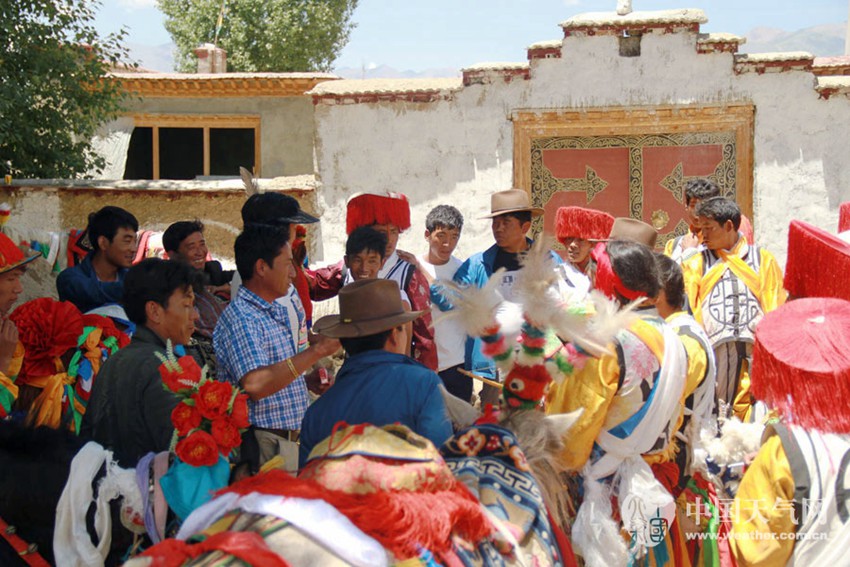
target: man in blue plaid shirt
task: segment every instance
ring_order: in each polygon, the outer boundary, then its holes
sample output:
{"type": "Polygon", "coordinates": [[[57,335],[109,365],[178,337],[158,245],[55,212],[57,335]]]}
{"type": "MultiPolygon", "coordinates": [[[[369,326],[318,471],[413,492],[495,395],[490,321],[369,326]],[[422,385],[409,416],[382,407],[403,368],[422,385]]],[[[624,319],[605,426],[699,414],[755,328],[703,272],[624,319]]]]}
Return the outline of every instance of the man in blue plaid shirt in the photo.
{"type": "Polygon", "coordinates": [[[290,328],[286,308],[274,300],[286,294],[295,275],[289,241],[290,235],[289,227],[250,223],[237,238],[235,245],[236,265],[243,282],[236,296],[221,316],[214,332],[214,347],[218,361],[219,377],[241,386],[249,396],[250,420],[255,429],[260,448],[261,463],[278,454],[283,454],[288,469],[294,470],[297,465],[297,448],[294,441],[308,403],[307,388],[302,374],[321,358],[334,353],[339,347],[339,341],[321,338],[301,353],[296,353],[295,329],[290,328]]]}

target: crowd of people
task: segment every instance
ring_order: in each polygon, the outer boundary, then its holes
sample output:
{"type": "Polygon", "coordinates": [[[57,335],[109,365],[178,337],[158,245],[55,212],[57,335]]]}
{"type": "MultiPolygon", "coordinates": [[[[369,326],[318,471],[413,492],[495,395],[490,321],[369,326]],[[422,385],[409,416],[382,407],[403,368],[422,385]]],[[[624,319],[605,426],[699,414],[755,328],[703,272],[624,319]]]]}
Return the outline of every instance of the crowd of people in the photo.
{"type": "MultiPolygon", "coordinates": [[[[422,254],[397,249],[400,233],[412,229],[408,200],[401,194],[358,194],[348,201],[345,255],[338,263],[314,269],[307,264],[304,226],[319,222],[291,197],[276,193],[253,194],[242,207],[243,229],[234,242],[236,271],[227,271],[209,255],[202,223],[190,219],[169,225],[162,240],[167,259],[136,260],[138,221],[130,212],[110,205],[92,213],[80,242],[91,250],[80,263],[61,272],[56,281],[59,301],[11,311],[27,280],[22,277],[32,259],[0,232],[0,418],[71,429],[111,450],[119,466],[134,467],[146,454],[174,450],[174,413],[182,398],[163,386],[161,363],[170,356],[192,356],[209,376],[247,393],[249,427],[231,461],[253,475],[272,462],[293,474],[317,459],[341,424],[402,425],[441,448],[459,427],[453,408],[459,401],[489,414],[493,405],[577,417],[554,455],[565,473],[559,487],[573,505],[559,526],[586,565],[784,565],[810,558],[817,565],[829,556],[837,566],[850,528],[845,500],[850,452],[850,411],[841,394],[850,393],[850,357],[844,352],[850,327],[850,304],[839,298],[786,297],[802,287],[785,276],[771,252],[753,242],[752,224],[712,181],[696,178],[683,188],[689,230],[656,252],[658,232],[647,223],[577,206],[557,210],[555,233],[562,255],[529,238],[533,219],[543,214],[522,189],[493,192],[488,216],[494,245],[463,260],[454,255],[466,221],[456,207],[438,204],[424,218],[422,254]],[[590,346],[545,326],[551,315],[535,315],[517,284],[533,254],[548,270],[544,292],[558,298],[550,309],[609,308],[618,324],[604,345],[590,346]],[[86,341],[43,347],[63,325],[64,302],[74,305],[75,326],[99,330],[75,366],[66,357],[86,341]],[[463,293],[491,293],[492,324],[475,328],[462,312],[463,293]],[[518,362],[562,378],[535,383],[531,370],[507,370],[499,363],[523,349],[518,362]],[[505,338],[508,305],[525,305],[523,333],[505,338]],[[759,436],[765,433],[738,463],[733,430],[759,436]],[[313,303],[338,296],[339,314],[313,319],[313,303]],[[36,377],[37,360],[55,364],[46,378],[36,377]],[[94,361],[85,377],[73,381],[80,360],[94,361]],[[342,352],[345,359],[335,373],[327,359],[342,352]],[[550,364],[521,362],[533,354],[550,364]]],[[[798,224],[809,256],[850,258],[842,242],[811,226],[798,224]]]]}

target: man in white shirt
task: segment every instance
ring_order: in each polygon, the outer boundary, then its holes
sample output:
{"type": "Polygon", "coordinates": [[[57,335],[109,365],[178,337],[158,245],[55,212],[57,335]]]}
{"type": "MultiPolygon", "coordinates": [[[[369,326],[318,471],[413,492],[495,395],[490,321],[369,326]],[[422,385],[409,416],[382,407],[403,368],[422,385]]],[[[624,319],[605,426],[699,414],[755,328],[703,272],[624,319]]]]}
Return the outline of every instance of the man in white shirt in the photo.
{"type": "MultiPolygon", "coordinates": [[[[453,253],[459,241],[463,225],[463,216],[455,207],[448,205],[439,205],[430,211],[426,218],[425,238],[429,247],[427,253],[409,259],[424,275],[430,285],[437,280],[451,281],[455,273],[462,263],[453,253]]],[[[446,388],[451,394],[465,401],[470,401],[473,388],[472,380],[458,371],[463,368],[464,363],[466,335],[459,321],[453,318],[438,321],[438,317],[441,313],[438,307],[432,304],[431,308],[434,325],[434,336],[437,348],[438,374],[446,388]]]]}

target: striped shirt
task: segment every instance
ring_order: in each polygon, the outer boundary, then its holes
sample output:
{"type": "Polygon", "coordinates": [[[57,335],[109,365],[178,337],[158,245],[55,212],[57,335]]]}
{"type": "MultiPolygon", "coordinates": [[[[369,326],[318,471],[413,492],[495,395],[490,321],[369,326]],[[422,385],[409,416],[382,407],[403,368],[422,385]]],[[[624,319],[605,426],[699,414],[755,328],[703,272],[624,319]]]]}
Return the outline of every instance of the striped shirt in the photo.
{"type": "MultiPolygon", "coordinates": [[[[234,299],[221,316],[213,334],[214,347],[217,357],[219,378],[236,384],[251,371],[280,362],[297,354],[298,329],[292,329],[286,307],[278,303],[269,303],[242,285],[234,299]]],[[[308,404],[308,394],[303,374],[286,387],[263,399],[249,402],[250,421],[253,425],[265,428],[295,430],[299,428],[308,404]]],[[[302,311],[298,318],[304,317],[302,311]]]]}

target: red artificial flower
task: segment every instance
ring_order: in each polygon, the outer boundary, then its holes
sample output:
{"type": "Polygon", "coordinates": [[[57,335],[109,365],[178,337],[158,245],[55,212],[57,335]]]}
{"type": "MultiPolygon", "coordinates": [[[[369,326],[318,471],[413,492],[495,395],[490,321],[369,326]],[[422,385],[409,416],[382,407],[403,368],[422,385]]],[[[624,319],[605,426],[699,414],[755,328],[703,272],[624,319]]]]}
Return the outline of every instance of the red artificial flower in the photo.
{"type": "Polygon", "coordinates": [[[202,385],[197,392],[191,397],[195,400],[197,408],[202,417],[213,420],[227,415],[230,402],[234,390],[233,386],[227,383],[218,381],[209,381],[202,385]]]}
{"type": "Polygon", "coordinates": [[[189,465],[198,467],[215,465],[219,459],[219,451],[215,439],[207,432],[200,430],[196,430],[187,437],[177,443],[175,451],[180,460],[189,465]]]}
{"type": "Polygon", "coordinates": [[[171,420],[179,436],[185,436],[193,429],[197,428],[201,423],[201,415],[195,407],[183,401],[178,404],[171,413],[171,420]]]}
{"type": "Polygon", "coordinates": [[[236,428],[243,429],[248,428],[250,424],[249,420],[248,403],[247,404],[248,397],[245,393],[241,393],[236,396],[234,401],[230,416],[231,421],[236,428]]]}
{"type": "Polygon", "coordinates": [[[202,371],[193,357],[189,355],[185,355],[177,360],[180,370],[176,371],[167,367],[165,363],[160,365],[159,370],[163,382],[167,388],[176,393],[182,390],[188,390],[192,389],[200,382],[202,371]]]}
{"type": "Polygon", "coordinates": [[[227,456],[233,449],[241,444],[241,436],[238,428],[227,418],[222,418],[212,421],[211,432],[213,438],[217,444],[222,455],[227,456]]]}

